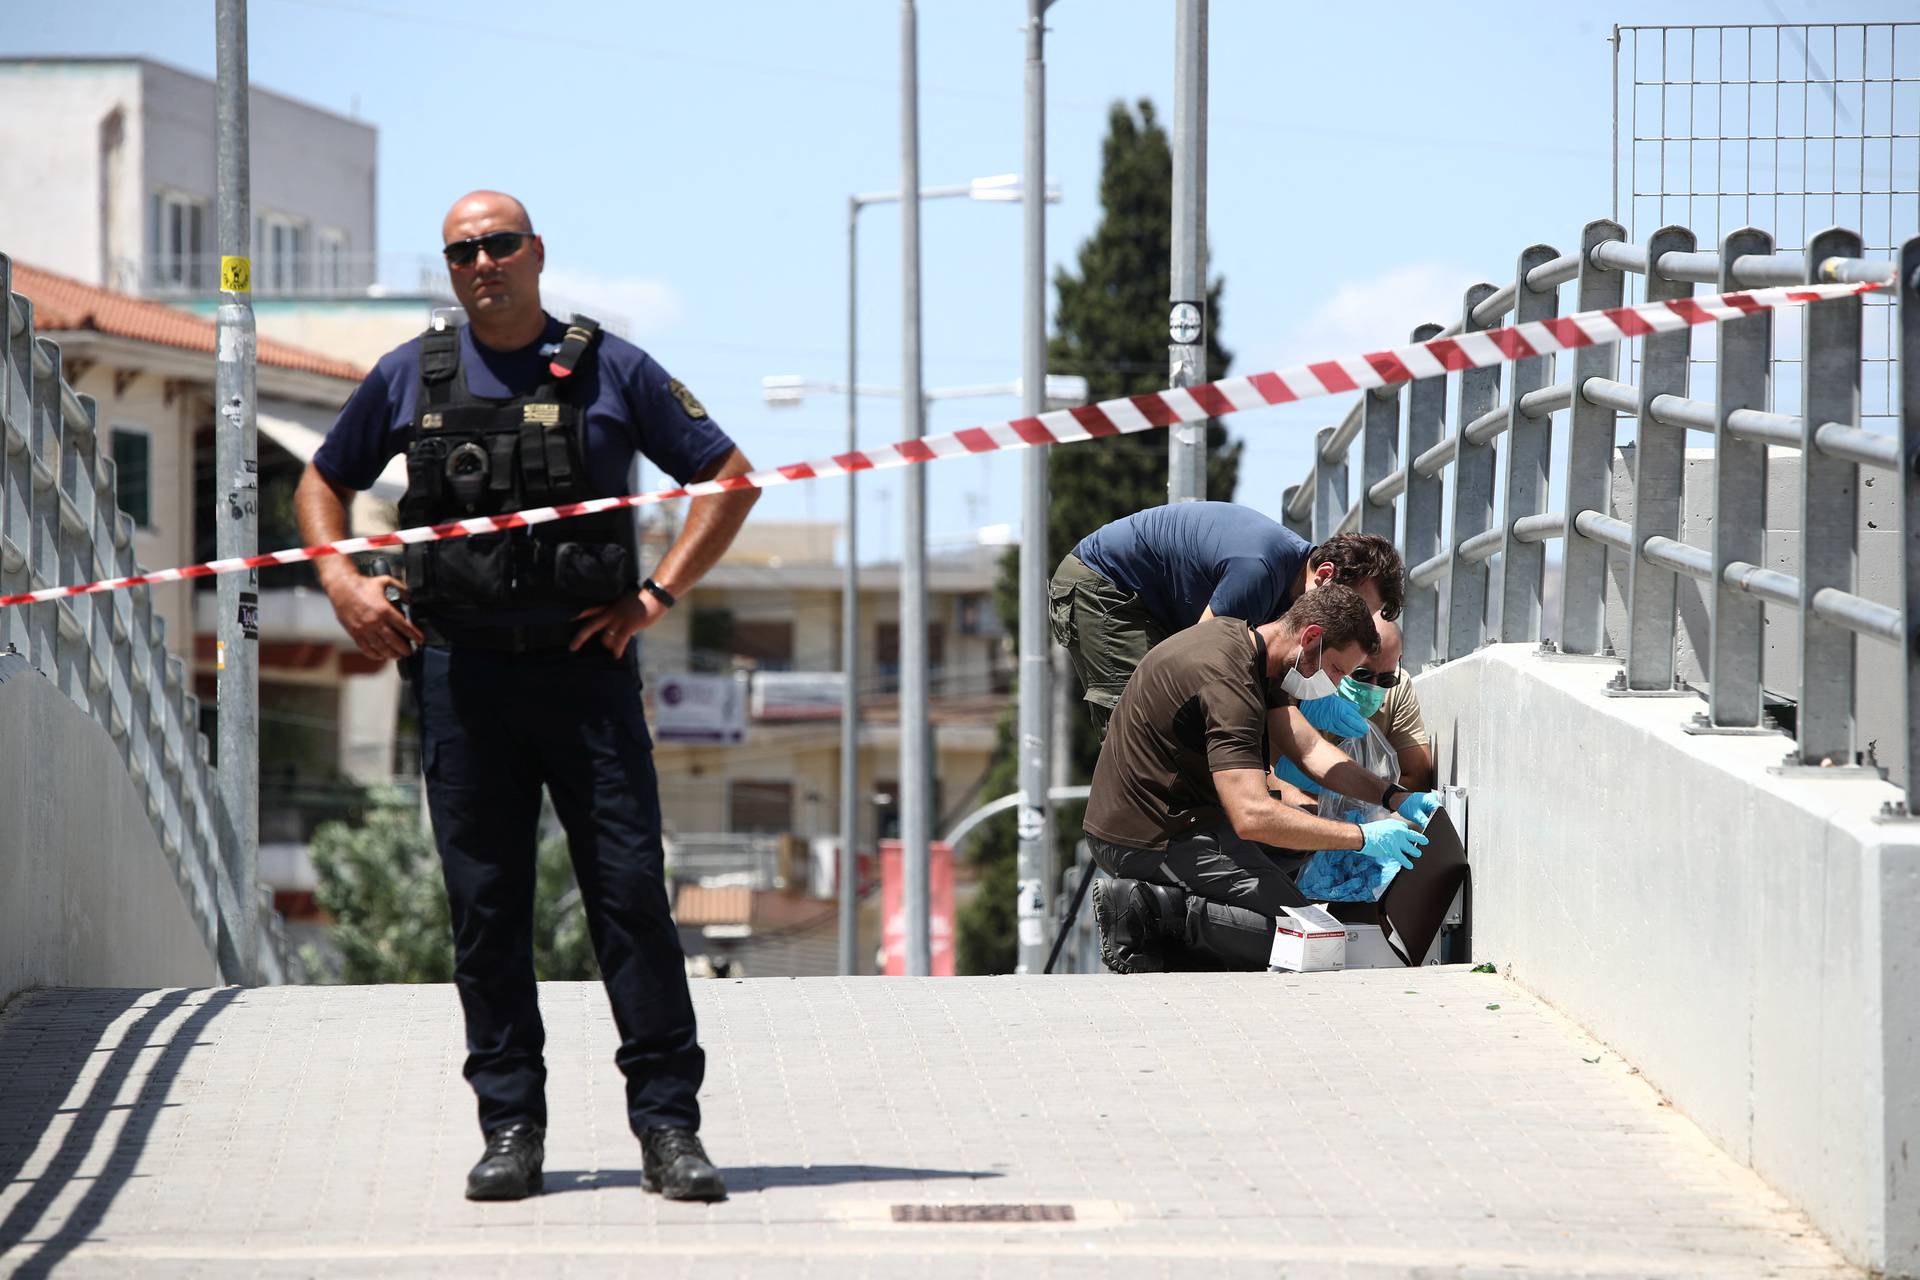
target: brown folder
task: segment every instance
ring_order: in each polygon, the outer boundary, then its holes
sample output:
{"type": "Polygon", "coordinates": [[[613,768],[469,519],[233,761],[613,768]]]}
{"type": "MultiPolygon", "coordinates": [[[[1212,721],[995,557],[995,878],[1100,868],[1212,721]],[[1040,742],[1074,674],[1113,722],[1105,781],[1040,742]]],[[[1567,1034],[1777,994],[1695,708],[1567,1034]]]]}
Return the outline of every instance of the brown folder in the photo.
{"type": "Polygon", "coordinates": [[[1440,931],[1456,894],[1466,885],[1467,922],[1471,921],[1470,868],[1462,842],[1446,810],[1436,812],[1424,830],[1428,842],[1411,868],[1399,871],[1377,902],[1329,902],[1330,913],[1345,923],[1378,925],[1392,950],[1407,966],[1417,966],[1426,957],[1440,931]]]}
{"type": "Polygon", "coordinates": [[[1390,947],[1409,966],[1418,965],[1430,950],[1456,894],[1470,881],[1470,869],[1464,846],[1446,810],[1438,810],[1423,829],[1428,841],[1412,868],[1403,870],[1391,881],[1378,903],[1383,933],[1390,947]]]}

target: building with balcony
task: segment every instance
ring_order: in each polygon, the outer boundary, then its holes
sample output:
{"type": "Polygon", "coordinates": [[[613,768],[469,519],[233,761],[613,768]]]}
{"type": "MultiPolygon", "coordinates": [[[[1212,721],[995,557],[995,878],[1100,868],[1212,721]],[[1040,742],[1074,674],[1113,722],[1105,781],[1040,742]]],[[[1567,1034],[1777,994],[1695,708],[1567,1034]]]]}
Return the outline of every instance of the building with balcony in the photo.
{"type": "MultiPolygon", "coordinates": [[[[0,57],[0,160],[13,190],[34,196],[0,202],[0,243],[13,255],[71,279],[207,315],[217,306],[220,247],[216,242],[216,83],[143,57],[0,57]]],[[[383,251],[376,232],[377,129],[371,124],[255,86],[250,90],[252,295],[259,334],[363,366],[423,331],[433,308],[454,303],[433,227],[422,226],[411,250],[383,251]]],[[[553,296],[548,308],[558,315],[584,310],[614,332],[625,332],[625,316],[553,296]]]]}
{"type": "MultiPolygon", "coordinates": [[[[33,192],[33,198],[0,205],[0,241],[19,257],[79,281],[138,296],[177,298],[211,293],[218,284],[219,247],[215,244],[215,82],[144,58],[59,57],[0,59],[0,157],[16,190],[33,192]]],[[[362,292],[377,282],[371,266],[379,260],[375,226],[376,130],[366,124],[255,86],[250,93],[253,288],[261,295],[362,292]]]]}
{"type": "MultiPolygon", "coordinates": [[[[121,57],[0,58],[0,161],[16,191],[33,191],[33,198],[0,202],[0,243],[19,258],[80,282],[210,315],[217,299],[220,247],[216,242],[216,83],[147,58],[121,57]]],[[[376,232],[377,130],[371,125],[255,86],[250,93],[252,286],[259,334],[363,365],[424,329],[430,306],[449,300],[444,269],[433,255],[382,255],[376,232]]]]}
{"type": "MultiPolygon", "coordinates": [[[[644,634],[643,660],[667,825],[679,832],[838,836],[840,821],[841,609],[844,569],[834,558],[838,524],[749,520],[729,552],[675,610],[644,634]],[[739,741],[677,740],[658,703],[664,683],[683,672],[728,676],[740,682],[743,733],[739,741]]],[[[969,803],[995,744],[999,715],[1009,703],[1014,663],[991,598],[999,548],[971,548],[930,558],[928,644],[936,752],[935,811],[941,817],[969,803]]],[[[860,737],[862,791],[870,805],[859,817],[861,847],[896,833],[899,731],[899,565],[879,564],[861,570],[860,737]]]]}
{"type": "MultiPolygon", "coordinates": [[[[10,288],[31,300],[36,331],[60,345],[65,375],[73,386],[96,401],[100,439],[115,463],[118,504],[135,522],[135,559],[144,568],[164,568],[209,560],[215,556],[214,376],[215,326],[207,319],[148,299],[139,299],[14,261],[10,288]]],[[[260,659],[263,879],[297,894],[313,887],[302,850],[316,823],[341,811],[360,785],[394,780],[399,682],[390,665],[367,662],[342,632],[308,565],[267,570],[262,574],[260,659]]],[[[257,352],[259,542],[266,549],[300,545],[291,495],[306,457],[363,373],[348,361],[263,338],[257,352]]],[[[166,621],[169,647],[189,665],[207,730],[215,732],[216,593],[212,579],[150,586],[155,613],[166,621]]],[[[403,462],[355,503],[356,531],[392,527],[381,508],[405,489],[403,462]]]]}
{"type": "MultiPolygon", "coordinates": [[[[837,524],[750,520],[725,558],[662,621],[643,633],[643,662],[671,874],[678,885],[742,890],[682,899],[683,935],[690,950],[741,962],[748,973],[832,971],[836,922],[830,907],[840,834],[841,605],[845,567],[836,561],[837,524]],[[691,676],[721,690],[704,715],[666,704],[691,676]],[[769,934],[768,948],[755,948],[756,928],[769,934]]],[[[1014,660],[992,600],[1000,547],[967,546],[929,557],[930,705],[907,710],[930,718],[934,732],[933,824],[936,835],[986,799],[980,790],[1011,696],[1014,660]]],[[[860,588],[861,650],[855,677],[860,696],[858,849],[867,863],[881,839],[899,834],[899,565],[863,565],[860,588]]],[[[878,912],[863,910],[863,959],[879,944],[878,912]]],[[[654,530],[645,559],[656,559],[672,529],[654,530]]]]}

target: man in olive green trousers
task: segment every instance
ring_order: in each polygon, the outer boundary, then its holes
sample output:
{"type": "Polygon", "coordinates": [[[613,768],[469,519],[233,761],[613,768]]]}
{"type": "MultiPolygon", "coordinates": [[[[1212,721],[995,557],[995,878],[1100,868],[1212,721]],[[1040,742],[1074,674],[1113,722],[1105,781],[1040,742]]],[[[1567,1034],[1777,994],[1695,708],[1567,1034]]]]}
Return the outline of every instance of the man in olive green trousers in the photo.
{"type": "Polygon", "coordinates": [[[1255,628],[1279,618],[1300,595],[1330,582],[1354,588],[1372,611],[1388,619],[1398,617],[1403,597],[1401,558],[1388,540],[1374,535],[1338,535],[1316,548],[1261,513],[1235,503],[1187,502],[1152,508],[1111,523],[1084,538],[1060,563],[1048,589],[1051,634],[1068,654],[1101,737],[1129,679],[1149,651],[1170,636],[1212,616],[1236,617],[1255,628]]]}

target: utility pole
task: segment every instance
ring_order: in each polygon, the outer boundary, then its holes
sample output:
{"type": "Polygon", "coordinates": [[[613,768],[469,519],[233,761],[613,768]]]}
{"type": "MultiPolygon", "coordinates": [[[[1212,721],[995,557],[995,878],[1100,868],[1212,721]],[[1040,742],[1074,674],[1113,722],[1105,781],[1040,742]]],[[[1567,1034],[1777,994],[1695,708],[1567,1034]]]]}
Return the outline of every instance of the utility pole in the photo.
{"type": "MultiPolygon", "coordinates": [[[[1206,222],[1207,0],[1176,0],[1176,55],[1172,165],[1172,252],[1169,324],[1170,388],[1193,386],[1207,381],[1206,222]]],[[[1198,501],[1206,499],[1206,421],[1175,425],[1169,433],[1169,502],[1198,501]]]]}
{"type": "MultiPolygon", "coordinates": [[[[903,539],[900,614],[901,679],[899,701],[902,873],[907,975],[925,976],[931,973],[929,894],[930,789],[932,752],[928,680],[925,489],[925,467],[908,467],[903,476],[903,539]]],[[[919,192],[917,104],[917,17],[915,0],[901,0],[901,110],[902,276],[903,283],[901,404],[906,418],[906,439],[924,435],[925,417],[922,384],[920,288],[920,201],[912,196],[919,192]]]]}
{"type": "MultiPolygon", "coordinates": [[[[250,298],[250,143],[246,0],[216,0],[217,84],[217,220],[221,300],[217,310],[215,502],[216,555],[224,559],[257,554],[256,333],[250,298]]],[[[224,857],[234,900],[233,919],[228,923],[237,983],[253,984],[258,973],[258,771],[259,749],[258,672],[258,573],[253,569],[217,578],[217,776],[224,817],[224,857]]]]}
{"type": "MultiPolygon", "coordinates": [[[[1018,779],[1023,798],[1017,814],[1018,856],[1018,973],[1040,972],[1048,950],[1047,919],[1052,879],[1052,832],[1049,798],[1051,764],[1050,659],[1047,626],[1048,538],[1048,449],[1034,446],[1023,453],[1022,537],[1019,558],[1018,779]]],[[[1024,176],[1022,184],[1024,242],[1022,386],[1024,414],[1035,417],[1045,410],[1046,374],[1045,248],[1044,13],[1052,0],[1028,0],[1026,55],[1024,176]]]]}
{"type": "MultiPolygon", "coordinates": [[[[839,973],[849,976],[858,972],[858,844],[861,815],[858,748],[859,730],[859,601],[857,472],[847,472],[845,500],[845,566],[842,592],[842,664],[844,684],[841,729],[841,843],[838,880],[839,924],[839,973]]],[[[861,201],[850,195],[848,202],[847,430],[846,449],[850,455],[858,450],[857,417],[857,227],[861,201]]]]}

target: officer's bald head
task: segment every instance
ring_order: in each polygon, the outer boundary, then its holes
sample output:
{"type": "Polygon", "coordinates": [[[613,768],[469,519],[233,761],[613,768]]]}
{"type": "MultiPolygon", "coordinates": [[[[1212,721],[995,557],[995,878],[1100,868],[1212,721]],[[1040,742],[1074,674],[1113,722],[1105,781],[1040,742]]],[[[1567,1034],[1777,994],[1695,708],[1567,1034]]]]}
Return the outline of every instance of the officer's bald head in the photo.
{"type": "Polygon", "coordinates": [[[467,243],[477,251],[458,263],[449,260],[449,279],[456,299],[466,312],[475,338],[499,350],[513,349],[536,340],[545,322],[539,291],[539,277],[544,265],[544,245],[533,229],[524,205],[512,196],[493,190],[477,190],[459,199],[448,212],[443,224],[443,244],[467,243]]]}
{"type": "Polygon", "coordinates": [[[454,203],[443,221],[443,244],[494,230],[513,230],[533,232],[530,216],[522,202],[507,193],[485,189],[471,191],[454,203]]]}

